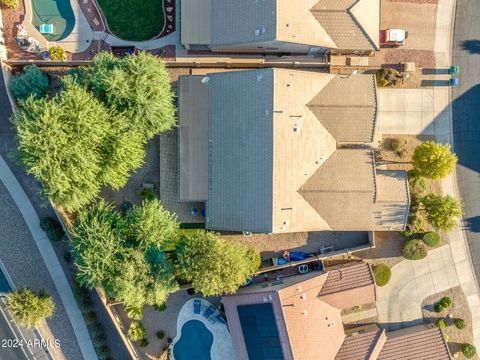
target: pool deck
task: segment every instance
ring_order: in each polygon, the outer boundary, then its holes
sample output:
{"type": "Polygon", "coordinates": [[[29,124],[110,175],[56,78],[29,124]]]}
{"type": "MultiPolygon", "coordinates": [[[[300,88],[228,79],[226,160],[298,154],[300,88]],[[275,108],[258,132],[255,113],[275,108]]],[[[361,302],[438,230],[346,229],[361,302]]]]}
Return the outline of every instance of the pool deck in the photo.
{"type": "MultiPolygon", "coordinates": [[[[212,305],[209,301],[199,298],[193,298],[186,302],[179,313],[177,321],[177,334],[171,345],[171,360],[174,360],[173,349],[174,345],[181,339],[182,328],[185,323],[191,320],[197,320],[202,322],[213,335],[213,342],[211,350],[211,359],[216,360],[235,359],[232,341],[230,334],[226,325],[219,322],[211,323],[203,317],[203,313],[208,307],[212,305]],[[200,315],[194,315],[193,302],[198,299],[201,301],[201,311],[200,315]]],[[[214,316],[219,313],[218,309],[214,314],[214,316]]]]}
{"type": "Polygon", "coordinates": [[[54,46],[60,46],[66,51],[73,53],[77,53],[85,51],[91,44],[93,40],[93,32],[88,22],[79,5],[78,0],[69,0],[75,17],[75,25],[71,32],[64,40],[48,42],[44,37],[32,23],[33,15],[32,2],[33,0],[25,0],[25,17],[22,24],[30,37],[34,38],[35,40],[39,41],[41,48],[46,50],[54,46]]]}

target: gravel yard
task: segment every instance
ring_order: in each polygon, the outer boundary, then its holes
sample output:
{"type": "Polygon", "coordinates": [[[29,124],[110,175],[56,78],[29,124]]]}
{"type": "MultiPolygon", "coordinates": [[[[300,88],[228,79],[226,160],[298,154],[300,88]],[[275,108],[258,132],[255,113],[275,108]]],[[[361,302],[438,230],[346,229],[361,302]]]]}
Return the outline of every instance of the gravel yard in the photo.
{"type": "MultiPolygon", "coordinates": [[[[465,360],[465,356],[461,352],[461,343],[472,343],[472,319],[467,300],[460,286],[448,290],[426,298],[422,303],[422,311],[425,324],[426,323],[433,323],[438,319],[445,318],[450,314],[452,314],[453,318],[462,318],[465,322],[465,328],[460,330],[456,328],[453,324],[449,325],[449,321],[447,321],[447,326],[444,331],[449,336],[448,344],[452,355],[459,351],[458,359],[465,360]],[[445,296],[452,298],[453,303],[452,307],[440,313],[436,313],[433,308],[433,304],[445,296]]],[[[478,359],[478,355],[477,355],[471,359],[478,359]]]]}

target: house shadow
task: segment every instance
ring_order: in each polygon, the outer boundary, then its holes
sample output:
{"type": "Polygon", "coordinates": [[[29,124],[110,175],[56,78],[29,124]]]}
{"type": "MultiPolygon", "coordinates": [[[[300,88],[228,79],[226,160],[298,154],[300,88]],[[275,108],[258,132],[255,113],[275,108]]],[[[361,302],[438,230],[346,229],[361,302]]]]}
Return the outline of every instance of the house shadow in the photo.
{"type": "Polygon", "coordinates": [[[472,39],[470,40],[466,40],[461,42],[461,44],[460,44],[462,49],[469,52],[471,54],[480,54],[480,40],[476,39],[472,39]]]}
{"type": "Polygon", "coordinates": [[[422,80],[421,83],[421,87],[429,87],[450,86],[450,81],[448,80],[422,80]]]}

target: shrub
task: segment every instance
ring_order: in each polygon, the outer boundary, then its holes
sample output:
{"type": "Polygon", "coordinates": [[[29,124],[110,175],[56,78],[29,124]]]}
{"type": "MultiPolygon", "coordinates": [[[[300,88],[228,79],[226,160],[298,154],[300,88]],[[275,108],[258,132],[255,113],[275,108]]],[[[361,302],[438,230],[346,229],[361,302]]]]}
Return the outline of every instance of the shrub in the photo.
{"type": "Polygon", "coordinates": [[[42,290],[37,293],[27,288],[12,292],[6,297],[5,306],[12,314],[14,319],[21,325],[29,328],[33,328],[39,325],[43,321],[53,315],[55,307],[55,305],[50,295],[47,294],[42,290]]]}
{"type": "Polygon", "coordinates": [[[392,140],[391,138],[390,146],[391,150],[395,152],[397,156],[404,157],[406,154],[406,141],[402,139],[398,138],[393,138],[392,140]]]}
{"type": "Polygon", "coordinates": [[[159,340],[160,338],[160,340],[164,338],[165,334],[164,331],[160,330],[158,331],[157,331],[156,335],[159,340]]]}
{"type": "Polygon", "coordinates": [[[151,201],[155,199],[155,193],[154,189],[150,188],[143,188],[139,190],[139,195],[143,201],[151,201]]]}
{"type": "Polygon", "coordinates": [[[427,183],[426,179],[418,174],[418,172],[412,169],[412,170],[407,171],[409,188],[411,193],[416,193],[421,194],[425,191],[427,187],[427,183]]]}
{"type": "Polygon", "coordinates": [[[454,324],[457,329],[461,329],[465,328],[465,321],[463,319],[459,318],[455,318],[453,321],[454,324]]]}
{"type": "Polygon", "coordinates": [[[104,345],[105,343],[105,338],[104,333],[97,333],[99,334],[92,335],[92,340],[95,346],[95,347],[99,347],[104,345]]]}
{"type": "Polygon", "coordinates": [[[65,235],[65,233],[60,223],[55,219],[51,217],[43,217],[40,222],[40,226],[45,232],[50,241],[59,241],[63,239],[65,235]]]}
{"type": "Polygon", "coordinates": [[[23,71],[14,75],[11,81],[10,87],[12,92],[17,101],[25,100],[31,96],[37,99],[44,97],[47,93],[49,83],[47,75],[43,72],[36,66],[26,66],[23,71]]]}
{"type": "Polygon", "coordinates": [[[389,281],[391,277],[391,270],[389,266],[385,264],[382,263],[377,265],[373,267],[373,272],[376,284],[379,286],[385,286],[389,281]]]}
{"type": "Polygon", "coordinates": [[[90,332],[92,337],[103,336],[104,332],[104,330],[103,326],[99,323],[95,323],[91,328],[90,332]]]}
{"type": "Polygon", "coordinates": [[[443,305],[439,302],[438,302],[434,304],[434,308],[435,312],[439,313],[443,311],[444,309],[443,305]]]}
{"type": "Polygon", "coordinates": [[[154,309],[159,312],[165,311],[167,307],[165,303],[161,303],[163,304],[156,304],[154,305],[154,309]]]}
{"type": "Polygon", "coordinates": [[[143,338],[145,338],[146,334],[146,330],[144,326],[141,322],[133,321],[135,322],[132,322],[128,330],[127,335],[132,341],[137,341],[143,338]]]}
{"type": "Polygon", "coordinates": [[[66,56],[65,52],[62,48],[58,46],[54,46],[49,49],[49,58],[54,61],[59,61],[64,60],[66,56]]]}
{"type": "Polygon", "coordinates": [[[439,243],[441,239],[441,237],[439,233],[435,232],[428,232],[424,234],[422,239],[425,244],[429,247],[436,247],[439,243]]]}
{"type": "Polygon", "coordinates": [[[419,260],[425,258],[428,254],[428,249],[424,242],[423,241],[414,239],[415,240],[410,240],[406,242],[402,251],[402,255],[407,259],[412,260],[419,260]]]}
{"type": "Polygon", "coordinates": [[[73,257],[72,256],[71,252],[70,251],[66,251],[63,256],[64,260],[69,263],[71,262],[73,257]]]}
{"type": "Polygon", "coordinates": [[[476,347],[473,345],[468,343],[464,343],[463,345],[462,343],[462,351],[463,355],[467,358],[471,358],[475,356],[476,354],[476,347]]]}
{"type": "Polygon", "coordinates": [[[11,9],[15,9],[18,8],[19,4],[19,0],[0,0],[0,4],[6,7],[11,9]]]}
{"type": "Polygon", "coordinates": [[[84,316],[85,321],[88,325],[93,324],[96,320],[96,313],[92,311],[87,313],[84,316]]]}
{"type": "Polygon", "coordinates": [[[449,339],[449,338],[448,334],[444,333],[442,333],[443,337],[445,342],[448,343],[449,339]]]}
{"type": "Polygon", "coordinates": [[[74,296],[80,309],[83,311],[90,310],[92,303],[88,293],[85,289],[77,287],[74,291],[74,296]]]}
{"type": "Polygon", "coordinates": [[[143,316],[143,311],[142,307],[131,307],[130,306],[126,307],[127,316],[135,320],[141,320],[143,316]]]}
{"type": "Polygon", "coordinates": [[[435,325],[439,328],[441,329],[445,329],[446,327],[446,323],[445,319],[441,318],[435,321],[435,325]]]}
{"type": "Polygon", "coordinates": [[[149,344],[150,343],[148,339],[147,338],[143,338],[138,341],[139,348],[140,347],[147,347],[149,344]]]}
{"type": "Polygon", "coordinates": [[[401,74],[396,70],[391,68],[388,68],[384,69],[379,69],[376,74],[376,77],[378,86],[384,87],[393,86],[397,84],[401,77],[401,74]]]}
{"type": "Polygon", "coordinates": [[[110,349],[109,347],[104,345],[96,348],[97,357],[101,360],[106,360],[109,358],[110,354],[110,349]]]}
{"type": "Polygon", "coordinates": [[[443,297],[439,302],[444,308],[448,308],[452,306],[453,302],[452,302],[451,298],[447,297],[443,297]]]}

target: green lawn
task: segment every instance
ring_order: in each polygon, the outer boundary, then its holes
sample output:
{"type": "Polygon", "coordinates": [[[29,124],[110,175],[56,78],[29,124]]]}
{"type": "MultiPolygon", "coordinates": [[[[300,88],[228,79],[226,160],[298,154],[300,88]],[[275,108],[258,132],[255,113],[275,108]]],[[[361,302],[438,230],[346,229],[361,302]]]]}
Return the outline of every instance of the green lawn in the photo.
{"type": "Polygon", "coordinates": [[[133,40],[138,41],[151,39],[160,33],[164,25],[164,14],[162,4],[163,0],[97,0],[107,20],[110,30],[117,36],[125,40],[133,40]]]}

